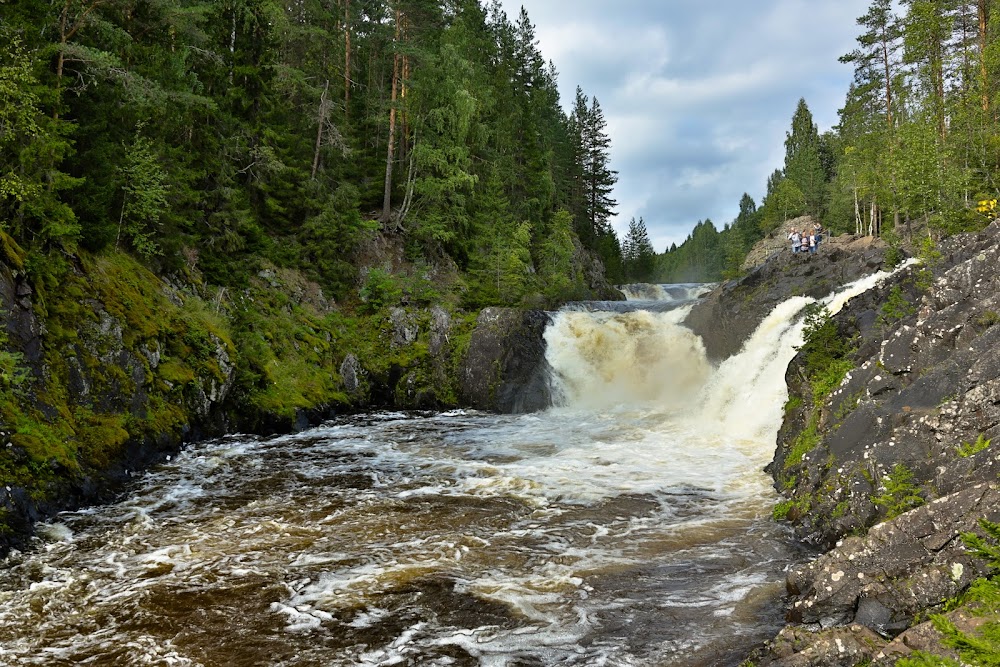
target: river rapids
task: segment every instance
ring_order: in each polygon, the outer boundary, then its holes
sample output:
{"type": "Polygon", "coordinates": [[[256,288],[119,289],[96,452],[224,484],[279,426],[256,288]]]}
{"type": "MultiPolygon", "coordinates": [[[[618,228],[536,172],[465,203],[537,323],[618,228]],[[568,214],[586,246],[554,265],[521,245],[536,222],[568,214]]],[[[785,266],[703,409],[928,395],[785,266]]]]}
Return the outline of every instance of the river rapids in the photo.
{"type": "MultiPolygon", "coordinates": [[[[737,355],[716,366],[707,361],[700,340],[680,324],[701,286],[660,286],[633,291],[625,304],[575,304],[554,315],[545,335],[554,407],[531,415],[498,415],[475,412],[381,413],[341,417],[299,434],[270,438],[237,435],[196,444],[141,477],[122,501],[66,514],[39,528],[35,547],[0,564],[0,665],[325,666],[451,665],[496,667],[733,665],[781,626],[784,569],[807,556],[769,515],[777,497],[763,468],[771,460],[786,394],[784,372],[802,337],[801,310],[809,300],[798,296],[777,308],[737,355]]],[[[831,310],[875,282],[874,276],[827,300],[831,310]]]]}

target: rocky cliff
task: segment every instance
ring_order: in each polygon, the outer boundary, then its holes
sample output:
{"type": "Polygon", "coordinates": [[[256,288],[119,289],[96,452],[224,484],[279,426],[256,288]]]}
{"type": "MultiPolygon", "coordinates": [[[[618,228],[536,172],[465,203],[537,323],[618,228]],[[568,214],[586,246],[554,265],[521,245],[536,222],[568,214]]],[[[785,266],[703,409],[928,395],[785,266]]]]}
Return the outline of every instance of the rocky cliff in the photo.
{"type": "Polygon", "coordinates": [[[816,319],[809,340],[788,368],[789,400],[771,472],[785,500],[775,514],[790,522],[800,537],[827,550],[819,559],[788,573],[788,627],[753,659],[760,666],[890,664],[923,650],[922,664],[953,664],[933,660],[964,660],[963,664],[993,664],[969,658],[967,639],[980,642],[996,658],[999,646],[981,638],[983,628],[998,621],[995,585],[985,577],[997,563],[969,549],[969,534],[984,535],[981,520],[1000,521],[1000,498],[996,485],[1000,462],[995,441],[1000,432],[1000,292],[1000,223],[995,222],[982,232],[952,237],[879,287],[855,299],[829,320],[816,319]],[[842,379],[830,386],[830,375],[843,368],[842,379]]]}
{"type": "Polygon", "coordinates": [[[827,296],[836,288],[880,269],[884,263],[887,246],[877,238],[843,235],[825,239],[816,254],[803,253],[793,254],[784,240],[764,239],[750,255],[759,258],[760,263],[750,267],[744,277],[721,284],[694,307],[684,323],[702,338],[709,358],[718,361],[734,354],[775,306],[792,296],[800,295],[816,298],[827,296]]]}

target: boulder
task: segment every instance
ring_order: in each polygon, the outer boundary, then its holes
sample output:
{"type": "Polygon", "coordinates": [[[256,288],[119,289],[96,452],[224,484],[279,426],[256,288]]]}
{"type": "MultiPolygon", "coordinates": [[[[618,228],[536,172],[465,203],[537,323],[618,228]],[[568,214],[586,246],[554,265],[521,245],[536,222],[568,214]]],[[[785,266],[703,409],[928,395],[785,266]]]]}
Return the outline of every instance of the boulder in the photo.
{"type": "Polygon", "coordinates": [[[507,413],[520,413],[540,410],[549,406],[551,402],[548,383],[549,372],[545,356],[544,330],[550,322],[550,316],[545,311],[505,308],[488,308],[481,311],[472,335],[470,346],[463,360],[459,381],[461,402],[477,409],[507,413]]]}

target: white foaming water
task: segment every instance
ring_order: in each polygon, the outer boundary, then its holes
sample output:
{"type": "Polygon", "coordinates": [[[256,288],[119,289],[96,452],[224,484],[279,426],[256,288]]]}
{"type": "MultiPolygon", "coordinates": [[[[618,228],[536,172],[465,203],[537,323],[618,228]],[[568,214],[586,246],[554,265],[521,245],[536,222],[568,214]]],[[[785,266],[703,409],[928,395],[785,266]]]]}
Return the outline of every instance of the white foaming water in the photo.
{"type": "Polygon", "coordinates": [[[692,392],[703,384],[710,371],[701,339],[680,324],[687,312],[685,308],[656,313],[643,310],[627,313],[600,313],[566,312],[557,314],[553,323],[546,331],[547,358],[554,371],[553,395],[557,404],[592,410],[627,405],[650,404],[672,409],[682,409],[693,399],[692,392]]]}
{"type": "Polygon", "coordinates": [[[621,285],[619,289],[629,301],[689,301],[705,294],[711,290],[712,284],[693,283],[675,284],[658,284],[637,283],[621,285]]]}
{"type": "MultiPolygon", "coordinates": [[[[731,664],[744,648],[771,635],[781,622],[780,606],[741,608],[747,593],[774,586],[796,554],[786,533],[767,519],[774,494],[762,469],[771,457],[785,395],[783,373],[802,336],[795,317],[808,300],[795,298],[776,309],[737,355],[715,368],[707,362],[701,342],[680,324],[686,312],[559,313],[546,335],[550,365],[556,370],[561,405],[540,414],[499,416],[462,411],[425,415],[394,413],[346,417],[307,432],[267,440],[240,436],[198,444],[144,478],[129,499],[115,505],[66,515],[41,532],[44,548],[11,557],[0,571],[0,665],[366,665],[539,664],[584,665],[731,664]]],[[[879,279],[874,277],[849,289],[856,294],[879,279]]],[[[847,299],[844,295],[827,300],[832,311],[847,299]]]]}

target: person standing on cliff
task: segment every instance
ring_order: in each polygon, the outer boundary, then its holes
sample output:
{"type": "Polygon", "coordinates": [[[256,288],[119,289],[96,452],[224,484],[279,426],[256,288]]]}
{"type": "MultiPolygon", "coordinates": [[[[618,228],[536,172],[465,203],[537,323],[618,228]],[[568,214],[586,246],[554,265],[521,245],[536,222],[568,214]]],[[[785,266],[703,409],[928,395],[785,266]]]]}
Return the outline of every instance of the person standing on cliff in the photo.
{"type": "Polygon", "coordinates": [[[792,228],[787,238],[791,241],[791,248],[793,253],[797,253],[800,252],[802,239],[800,235],[796,229],[792,228]]]}

